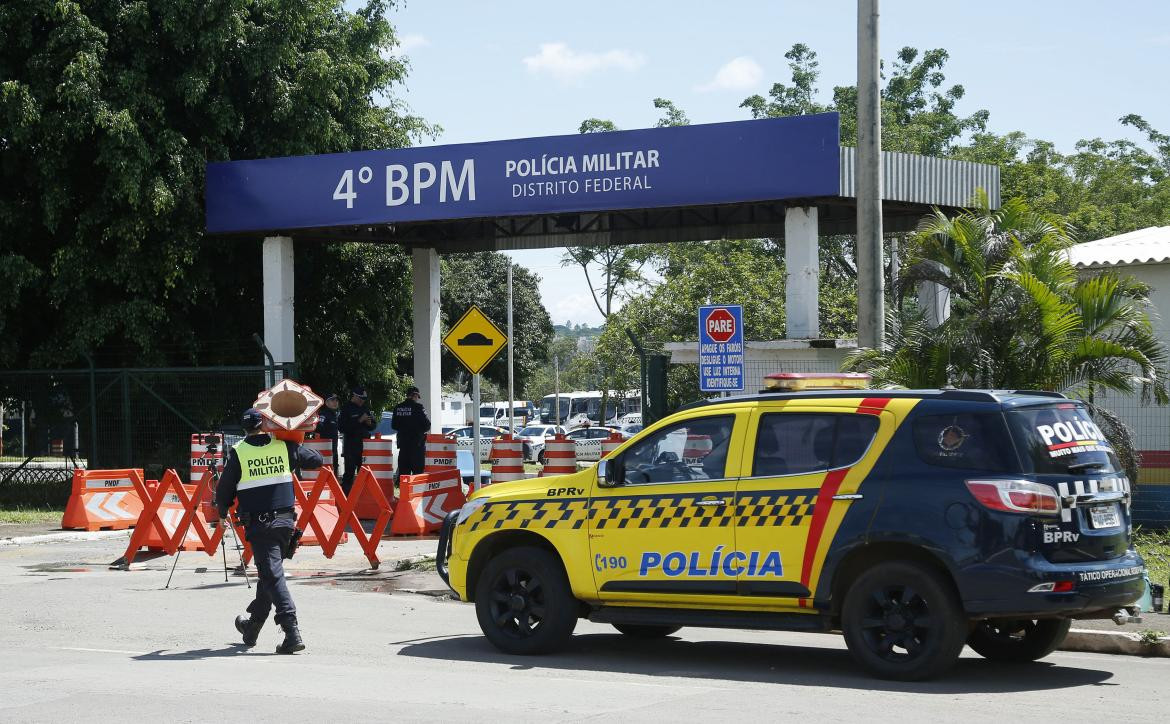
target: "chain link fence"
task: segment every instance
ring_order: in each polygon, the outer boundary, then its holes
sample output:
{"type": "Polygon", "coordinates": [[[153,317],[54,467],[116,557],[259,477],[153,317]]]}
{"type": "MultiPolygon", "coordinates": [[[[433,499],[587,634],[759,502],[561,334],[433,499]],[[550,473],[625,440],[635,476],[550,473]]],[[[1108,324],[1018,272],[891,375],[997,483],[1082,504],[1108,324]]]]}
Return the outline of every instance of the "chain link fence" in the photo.
{"type": "Polygon", "coordinates": [[[223,367],[28,370],[0,371],[0,505],[61,506],[67,500],[74,468],[143,468],[148,477],[158,477],[170,467],[189,480],[190,434],[238,427],[238,414],[255,400],[256,395],[280,378],[296,374],[291,365],[223,367]]]}

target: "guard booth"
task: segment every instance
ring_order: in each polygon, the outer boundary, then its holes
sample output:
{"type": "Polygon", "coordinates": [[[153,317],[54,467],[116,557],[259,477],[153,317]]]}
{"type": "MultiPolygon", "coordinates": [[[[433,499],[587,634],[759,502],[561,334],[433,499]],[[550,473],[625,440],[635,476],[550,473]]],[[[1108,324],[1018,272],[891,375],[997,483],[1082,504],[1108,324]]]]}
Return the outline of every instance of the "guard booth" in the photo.
{"type": "MultiPolygon", "coordinates": [[[[788,277],[785,296],[791,338],[818,339],[818,236],[856,232],[854,149],[840,147],[837,113],[784,118],[324,155],[209,163],[206,176],[206,231],[262,245],[264,288],[264,338],[277,363],[295,362],[293,303],[293,244],[340,241],[398,244],[412,249],[414,376],[428,410],[440,410],[440,253],[761,237],[785,238],[788,277]]],[[[950,212],[969,205],[981,189],[994,207],[999,207],[999,167],[899,153],[883,154],[883,228],[888,232],[909,231],[932,206],[950,212]]]]}

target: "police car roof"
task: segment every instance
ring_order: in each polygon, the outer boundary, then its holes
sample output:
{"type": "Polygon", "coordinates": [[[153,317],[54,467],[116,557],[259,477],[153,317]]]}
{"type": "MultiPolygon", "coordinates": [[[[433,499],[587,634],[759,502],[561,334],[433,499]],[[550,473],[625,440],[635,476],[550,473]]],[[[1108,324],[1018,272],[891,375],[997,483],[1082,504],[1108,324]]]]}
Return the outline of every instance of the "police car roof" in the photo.
{"type": "Polygon", "coordinates": [[[909,390],[905,389],[806,389],[801,391],[762,390],[758,393],[696,401],[683,406],[682,410],[711,405],[748,402],[760,402],[773,401],[779,398],[788,399],[855,398],[861,396],[874,396],[886,398],[907,398],[996,403],[1008,408],[1050,403],[1055,399],[1068,399],[1065,395],[1056,392],[1033,390],[940,389],[909,390]]]}

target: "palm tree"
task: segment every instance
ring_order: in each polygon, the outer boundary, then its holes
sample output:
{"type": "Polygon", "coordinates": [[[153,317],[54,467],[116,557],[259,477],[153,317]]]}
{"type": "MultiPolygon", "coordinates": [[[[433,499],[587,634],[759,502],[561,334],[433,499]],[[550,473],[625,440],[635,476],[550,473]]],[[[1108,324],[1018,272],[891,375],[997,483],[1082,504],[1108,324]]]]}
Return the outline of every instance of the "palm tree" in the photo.
{"type": "Polygon", "coordinates": [[[1073,241],[1070,231],[1058,221],[1032,211],[1020,200],[1010,200],[999,210],[990,210],[984,197],[977,208],[950,218],[938,210],[923,220],[913,239],[908,267],[896,291],[900,302],[916,284],[927,280],[944,286],[951,294],[952,314],[942,325],[931,329],[915,311],[897,307],[888,327],[887,350],[861,350],[846,360],[846,368],[870,372],[880,385],[908,387],[964,387],[1055,390],[1091,401],[1096,389],[1132,394],[1139,391],[1144,401],[1168,402],[1165,380],[1166,350],[1153,333],[1148,314],[1148,288],[1134,279],[1109,272],[1081,277],[1066,255],[1073,241]]]}

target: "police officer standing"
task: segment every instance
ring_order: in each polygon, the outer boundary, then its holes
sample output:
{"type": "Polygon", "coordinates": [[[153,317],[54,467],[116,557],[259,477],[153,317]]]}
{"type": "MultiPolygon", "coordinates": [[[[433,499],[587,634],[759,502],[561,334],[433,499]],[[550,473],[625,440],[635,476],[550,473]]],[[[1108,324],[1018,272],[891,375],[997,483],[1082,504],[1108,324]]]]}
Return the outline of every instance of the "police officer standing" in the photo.
{"type": "Polygon", "coordinates": [[[339,434],[338,419],[339,397],[335,394],[330,394],[325,400],[324,406],[319,411],[319,422],[314,432],[322,439],[330,439],[332,444],[332,464],[336,470],[339,462],[338,453],[338,438],[339,434]]]}
{"type": "Polygon", "coordinates": [[[284,631],[285,638],[276,648],[276,653],[289,654],[305,649],[298,627],[295,607],[285,581],[282,559],[291,556],[291,543],[295,527],[293,471],[318,469],[322,463],[322,456],[314,450],[275,438],[261,431],[263,419],[259,411],[251,407],[242,414],[241,423],[247,436],[231,448],[216,490],[216,504],[221,520],[226,520],[232,502],[238,499],[237,514],[245,529],[245,538],[251,546],[258,572],[255,598],[247,608],[248,616],[236,616],[235,625],[247,646],[253,646],[271,610],[275,605],[275,621],[284,631]]]}
{"type": "Polygon", "coordinates": [[[420,402],[421,396],[419,389],[413,386],[407,389],[407,398],[394,409],[391,425],[397,433],[397,443],[399,447],[398,475],[420,474],[424,471],[425,445],[425,437],[430,428],[430,423],[424,407],[420,402]]]}
{"type": "Polygon", "coordinates": [[[344,461],[344,471],[341,483],[344,492],[348,497],[358,469],[362,463],[364,440],[370,436],[376,425],[372,412],[366,405],[367,395],[364,388],[359,387],[352,390],[350,399],[340,410],[338,424],[342,437],[342,454],[344,461]]]}

